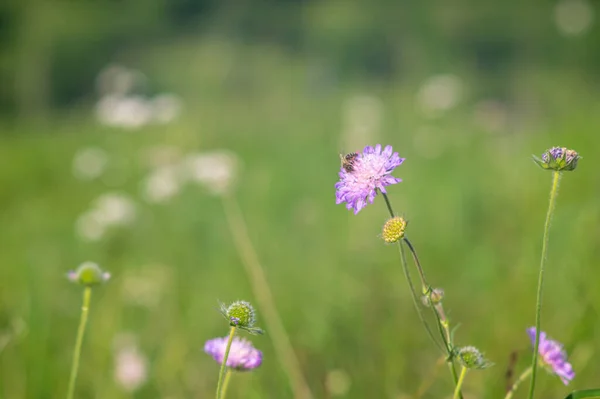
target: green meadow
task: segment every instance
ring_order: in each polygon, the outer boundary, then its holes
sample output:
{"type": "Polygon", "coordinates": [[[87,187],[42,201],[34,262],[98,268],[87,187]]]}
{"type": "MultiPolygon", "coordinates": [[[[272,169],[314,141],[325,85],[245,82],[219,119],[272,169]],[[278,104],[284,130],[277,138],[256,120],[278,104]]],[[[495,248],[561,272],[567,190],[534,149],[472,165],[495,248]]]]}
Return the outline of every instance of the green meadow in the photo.
{"type": "MultiPolygon", "coordinates": [[[[236,155],[239,167],[233,189],[287,333],[315,398],[450,398],[454,386],[445,367],[435,367],[441,357],[418,320],[395,247],[384,243],[379,236],[388,214],[381,196],[357,215],[336,204],[334,188],[340,166],[338,153],[361,150],[365,145],[390,144],[406,161],[393,173],[404,181],[387,189],[395,210],[408,220],[407,231],[432,285],[445,289],[444,304],[456,334],[456,344],[478,346],[495,365],[491,369],[470,371],[464,385],[465,398],[503,398],[511,353],[517,353],[516,376],[531,362],[531,345],[525,330],[534,324],[537,277],[551,173],[538,168],[530,158],[553,146],[568,146],[583,156],[576,171],[564,173],[552,223],[541,328],[564,345],[577,376],[568,387],[546,372],[539,372],[536,398],[562,398],[575,389],[600,388],[599,340],[600,319],[599,260],[600,181],[595,154],[600,152],[600,103],[595,84],[576,68],[545,66],[515,68],[508,76],[482,77],[463,65],[438,72],[451,76],[452,104],[435,106],[444,89],[428,104],[422,89],[433,73],[412,71],[410,77],[375,78],[361,75],[336,78],[316,66],[317,60],[260,43],[240,44],[211,36],[149,46],[129,56],[128,67],[142,70],[154,91],[175,93],[181,101],[181,113],[169,123],[128,128],[101,124],[94,112],[94,93],[39,117],[0,119],[0,399],[65,397],[83,290],[67,280],[66,273],[85,261],[93,261],[112,274],[109,282],[94,289],[76,389],[76,398],[213,398],[219,366],[202,351],[205,340],[226,335],[229,327],[218,311],[218,301],[248,300],[257,306],[259,326],[266,328],[228,225],[221,199],[193,180],[179,181],[175,191],[162,200],[149,200],[145,190],[149,177],[157,168],[177,164],[190,155],[224,149],[236,155]],[[86,238],[81,217],[107,192],[129,198],[128,220],[86,238]],[[145,369],[142,383],[128,390],[120,381],[117,358],[123,342],[133,342],[145,369]],[[102,151],[105,162],[100,173],[86,179],[78,175],[76,156],[87,149],[102,151]]],[[[264,354],[264,364],[255,371],[233,375],[228,398],[289,398],[292,392],[268,331],[264,336],[247,336],[264,354]]],[[[527,382],[514,397],[526,398],[527,382]]]]}

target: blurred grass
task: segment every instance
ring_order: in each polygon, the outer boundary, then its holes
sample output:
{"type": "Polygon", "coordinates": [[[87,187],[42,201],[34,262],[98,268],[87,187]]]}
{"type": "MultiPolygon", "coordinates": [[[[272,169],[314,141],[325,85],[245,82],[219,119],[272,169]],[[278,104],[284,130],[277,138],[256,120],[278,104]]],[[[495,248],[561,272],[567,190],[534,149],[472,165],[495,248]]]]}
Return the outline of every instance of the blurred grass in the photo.
{"type": "MultiPolygon", "coordinates": [[[[499,398],[510,351],[520,350],[519,366],[529,363],[529,342],[524,330],[534,323],[535,289],[543,222],[551,176],[531,163],[530,156],[556,144],[578,149],[583,157],[578,169],[563,178],[551,235],[542,327],[549,335],[565,344],[577,373],[572,389],[595,388],[600,367],[593,359],[596,354],[600,294],[597,289],[599,186],[593,154],[600,150],[598,98],[574,70],[517,70],[511,80],[516,94],[509,110],[510,126],[499,134],[486,133],[472,121],[477,92],[467,70],[460,73],[469,89],[462,104],[437,119],[426,119],[415,107],[414,98],[421,81],[381,83],[370,81],[315,83],[310,80],[311,65],[268,46],[242,46],[211,39],[200,45],[190,39],[129,55],[132,63],[143,68],[156,86],[180,94],[186,103],[183,117],[169,126],[150,126],[132,134],[96,124],[85,101],[41,124],[3,125],[0,141],[0,335],[11,338],[0,353],[0,398],[56,398],[65,394],[80,305],[80,289],[67,283],[63,274],[83,261],[94,260],[113,273],[112,281],[94,292],[78,385],[79,398],[208,398],[213,394],[218,368],[201,350],[206,339],[226,333],[226,327],[216,310],[217,300],[253,299],[239,259],[231,243],[220,202],[198,187],[188,186],[167,204],[147,204],[140,194],[140,184],[150,169],[140,160],[144,151],[157,146],[177,147],[183,153],[228,147],[239,155],[245,166],[236,192],[281,313],[315,396],[325,398],[326,373],[340,368],[352,379],[347,398],[382,397],[398,398],[416,391],[439,357],[418,322],[402,275],[396,248],[385,246],[377,236],[387,213],[380,199],[356,216],[334,203],[334,187],[342,142],[341,110],[348,97],[365,93],[382,99],[384,119],[379,141],[393,145],[407,160],[395,173],[405,181],[389,190],[394,207],[410,220],[408,232],[419,253],[431,284],[445,288],[450,320],[460,324],[456,342],[481,348],[497,367],[469,375],[464,387],[468,397],[499,398]],[[116,230],[97,243],[84,242],[75,234],[74,223],[98,196],[107,191],[126,192],[138,202],[138,216],[133,226],[116,230]],[[150,361],[149,382],[135,394],[125,393],[113,379],[113,339],[122,332],[134,332],[150,361]],[[128,302],[124,275],[159,266],[164,274],[164,294],[155,306],[145,307],[128,302]],[[72,158],[78,149],[90,146],[102,148],[110,155],[110,167],[101,179],[85,183],[72,176],[72,158]],[[429,158],[414,138],[423,126],[435,130],[424,145],[440,147],[440,156],[429,158]],[[16,321],[26,327],[20,335],[10,335],[16,321]]],[[[291,397],[284,371],[275,362],[269,335],[252,339],[265,354],[265,364],[254,373],[235,375],[230,391],[233,398],[291,397]]],[[[541,374],[538,397],[564,397],[569,391],[557,379],[541,374]]],[[[425,397],[446,397],[452,392],[450,377],[444,371],[425,397]]]]}

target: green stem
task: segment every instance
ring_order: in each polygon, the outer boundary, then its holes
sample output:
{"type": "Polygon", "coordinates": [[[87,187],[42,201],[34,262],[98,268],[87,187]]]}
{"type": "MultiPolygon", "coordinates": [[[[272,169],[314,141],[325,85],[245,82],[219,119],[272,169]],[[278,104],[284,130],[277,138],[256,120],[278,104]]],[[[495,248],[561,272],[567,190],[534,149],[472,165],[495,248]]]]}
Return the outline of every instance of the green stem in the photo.
{"type": "Polygon", "coordinates": [[[79,363],[83,339],[87,323],[88,316],[91,297],[91,287],[85,286],[83,294],[83,301],[79,326],[78,329],[74,351],[67,395],[67,399],[72,399],[74,394],[76,378],[78,373],[79,363]]]}
{"type": "Polygon", "coordinates": [[[463,383],[468,370],[467,368],[463,366],[455,390],[454,389],[453,399],[458,399],[461,395],[461,387],[463,383]]]}
{"type": "Polygon", "coordinates": [[[430,338],[439,349],[444,352],[445,351],[440,344],[436,339],[430,327],[426,321],[421,310],[418,297],[408,269],[408,265],[404,249],[402,243],[399,242],[398,244],[400,252],[402,264],[403,271],[408,283],[411,293],[411,297],[418,316],[420,320],[427,332],[430,338]]]}
{"type": "Polygon", "coordinates": [[[216,399],[220,399],[220,396],[222,388],[227,361],[231,347],[232,342],[236,331],[236,326],[231,326],[231,327],[226,348],[223,360],[221,364],[216,394],[216,399]]]}
{"type": "Polygon", "coordinates": [[[231,368],[227,368],[221,390],[221,399],[225,399],[227,390],[232,373],[231,368]]]}
{"type": "MultiPolygon", "coordinates": [[[[440,308],[431,304],[431,309],[437,323],[439,332],[443,342],[448,361],[448,366],[453,378],[455,385],[458,383],[458,377],[453,359],[452,358],[453,344],[451,341],[451,336],[448,322],[439,303],[440,308]]],[[[432,287],[428,284],[422,267],[415,249],[411,242],[404,236],[404,242],[410,250],[416,267],[419,272],[422,284],[422,290],[429,300],[431,302],[432,287]]],[[[460,399],[463,399],[462,392],[460,392],[460,399]]]]}
{"type": "MultiPolygon", "coordinates": [[[[419,304],[419,297],[417,294],[408,269],[408,265],[404,249],[402,243],[398,242],[399,251],[401,256],[401,261],[404,274],[407,280],[408,285],[411,292],[411,297],[418,316],[420,320],[428,334],[430,338],[438,348],[442,351],[444,351],[431,330],[424,317],[419,304]]],[[[388,197],[385,193],[381,193],[384,198],[389,212],[391,217],[394,217],[394,212],[388,197]]]]}
{"type": "Polygon", "coordinates": [[[561,171],[554,171],[552,185],[550,193],[549,203],[545,222],[542,246],[542,252],[540,264],[537,293],[536,318],[535,329],[536,327],[536,336],[532,359],[532,376],[530,384],[529,399],[533,399],[534,394],[537,370],[538,354],[540,335],[540,331],[542,303],[542,298],[544,277],[545,263],[546,263],[549,234],[550,225],[556,202],[561,175],[561,171]]]}
{"type": "Polygon", "coordinates": [[[505,397],[505,399],[512,399],[513,396],[515,392],[523,381],[527,379],[532,373],[532,367],[530,366],[523,372],[515,382],[507,393],[505,397]]]}

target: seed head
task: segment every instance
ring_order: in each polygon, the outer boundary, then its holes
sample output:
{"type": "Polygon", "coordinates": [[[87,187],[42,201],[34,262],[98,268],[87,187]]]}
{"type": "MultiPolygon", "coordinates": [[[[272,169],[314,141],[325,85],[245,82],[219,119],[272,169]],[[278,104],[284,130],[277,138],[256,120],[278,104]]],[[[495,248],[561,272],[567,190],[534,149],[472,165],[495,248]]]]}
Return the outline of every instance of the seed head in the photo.
{"type": "Polygon", "coordinates": [[[404,237],[405,230],[407,223],[405,219],[401,217],[394,217],[388,220],[387,220],[383,227],[382,238],[387,243],[394,243],[398,241],[404,237]]]}
{"type": "Polygon", "coordinates": [[[87,261],[81,264],[75,271],[71,271],[67,273],[67,278],[71,281],[86,286],[93,286],[102,283],[104,283],[110,279],[110,273],[101,270],[99,266],[96,263],[87,261]]]}
{"type": "Polygon", "coordinates": [[[471,369],[484,369],[489,367],[494,364],[484,358],[483,354],[476,348],[472,346],[467,346],[455,349],[455,354],[460,363],[465,367],[471,369]]]}
{"type": "Polygon", "coordinates": [[[256,321],[256,316],[254,308],[249,302],[243,301],[237,301],[226,307],[223,303],[220,306],[220,310],[222,314],[228,321],[230,326],[239,328],[247,331],[253,334],[261,334],[264,332],[259,328],[254,326],[256,321]]]}
{"type": "Polygon", "coordinates": [[[542,154],[541,159],[533,155],[533,160],[541,167],[546,170],[563,171],[573,171],[577,166],[578,160],[581,158],[576,151],[562,147],[552,147],[542,154]]]}

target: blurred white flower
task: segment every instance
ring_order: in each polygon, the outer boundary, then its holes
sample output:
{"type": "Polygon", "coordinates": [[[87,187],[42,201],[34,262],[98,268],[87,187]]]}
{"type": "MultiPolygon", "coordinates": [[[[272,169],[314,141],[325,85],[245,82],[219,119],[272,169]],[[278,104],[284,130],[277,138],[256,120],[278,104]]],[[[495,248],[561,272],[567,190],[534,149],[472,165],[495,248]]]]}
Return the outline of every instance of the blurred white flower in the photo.
{"type": "Polygon", "coordinates": [[[151,172],[144,182],[142,188],[144,197],[148,202],[155,203],[162,203],[167,201],[179,193],[181,186],[184,181],[185,175],[181,173],[179,167],[176,165],[165,165],[157,168],[151,172]]]}
{"type": "Polygon", "coordinates": [[[126,96],[110,94],[102,97],[96,106],[96,114],[98,119],[101,123],[106,125],[134,129],[139,128],[151,121],[153,116],[153,108],[147,99],[141,96],[126,96]]]}
{"type": "Polygon", "coordinates": [[[190,179],[203,185],[214,195],[221,195],[226,193],[232,186],[237,176],[240,166],[240,162],[237,156],[233,152],[226,150],[216,150],[208,152],[192,154],[187,156],[183,162],[190,179]]]}
{"type": "Polygon", "coordinates": [[[417,103],[422,112],[429,117],[438,117],[444,112],[449,110],[457,105],[461,98],[463,87],[461,79],[455,75],[447,74],[431,76],[421,87],[417,95],[417,103]]]}
{"type": "Polygon", "coordinates": [[[360,95],[347,98],[342,107],[342,120],[343,124],[342,129],[341,146],[343,151],[350,152],[363,147],[366,143],[377,142],[383,119],[383,103],[380,98],[372,96],[360,95]]]}
{"type": "Polygon", "coordinates": [[[108,156],[106,152],[99,148],[90,147],[79,149],[74,156],[72,164],[73,174],[78,178],[84,180],[91,180],[101,176],[105,170],[108,163],[108,156]]]}
{"type": "Polygon", "coordinates": [[[101,239],[104,235],[107,227],[106,226],[101,219],[98,213],[94,210],[91,210],[84,213],[78,217],[75,228],[78,235],[82,238],[88,241],[97,241],[101,239]]]}
{"type": "Polygon", "coordinates": [[[182,106],[182,102],[180,98],[173,94],[164,93],[156,96],[151,100],[152,114],[153,121],[157,123],[164,124],[170,123],[178,117],[181,111],[182,106]]]}
{"type": "Polygon", "coordinates": [[[114,377],[116,382],[125,390],[129,392],[133,392],[142,386],[147,380],[147,370],[148,362],[146,357],[138,348],[135,338],[128,335],[118,336],[115,340],[115,353],[114,357],[115,361],[114,377]]]}
{"type": "Polygon", "coordinates": [[[330,371],[326,374],[325,386],[328,393],[332,396],[342,396],[347,394],[350,388],[351,382],[350,376],[343,370],[339,369],[335,369],[330,371]]]}
{"type": "Polygon", "coordinates": [[[127,225],[134,221],[136,211],[136,207],[134,202],[129,197],[122,194],[114,193],[106,193],[99,197],[95,202],[95,209],[102,221],[107,225],[127,225]]]}
{"type": "Polygon", "coordinates": [[[560,33],[566,36],[576,36],[586,33],[591,28],[594,17],[594,11],[588,0],[561,0],[556,5],[554,11],[555,22],[560,33]]]}
{"type": "Polygon", "coordinates": [[[166,93],[160,94],[151,99],[138,93],[144,93],[147,79],[144,74],[139,71],[115,64],[111,64],[102,70],[97,77],[96,85],[100,98],[96,105],[96,116],[99,122],[105,125],[135,130],[151,123],[165,124],[175,120],[180,113],[182,106],[182,101],[175,95],[166,93]]]}
{"type": "Polygon", "coordinates": [[[116,193],[106,193],[95,200],[91,208],[80,216],[76,222],[76,231],[81,238],[90,241],[96,241],[102,238],[107,230],[113,226],[125,226],[130,224],[134,221],[136,214],[136,207],[135,202],[125,195],[116,193]]]}

